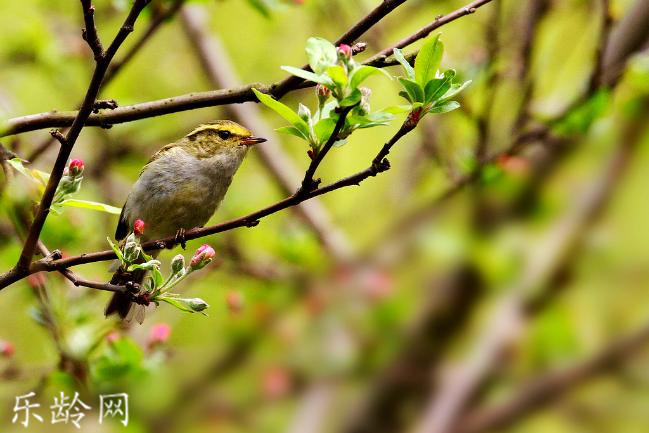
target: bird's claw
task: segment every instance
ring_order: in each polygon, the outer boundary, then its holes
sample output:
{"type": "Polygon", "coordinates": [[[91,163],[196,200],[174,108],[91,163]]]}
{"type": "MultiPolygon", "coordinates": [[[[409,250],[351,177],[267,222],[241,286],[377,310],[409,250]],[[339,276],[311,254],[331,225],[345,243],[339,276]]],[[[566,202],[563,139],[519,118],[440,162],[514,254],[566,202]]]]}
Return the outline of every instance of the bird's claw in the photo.
{"type": "Polygon", "coordinates": [[[186,248],[185,230],[184,228],[180,228],[176,233],[175,238],[175,242],[176,244],[180,244],[182,249],[185,250],[186,248]]]}

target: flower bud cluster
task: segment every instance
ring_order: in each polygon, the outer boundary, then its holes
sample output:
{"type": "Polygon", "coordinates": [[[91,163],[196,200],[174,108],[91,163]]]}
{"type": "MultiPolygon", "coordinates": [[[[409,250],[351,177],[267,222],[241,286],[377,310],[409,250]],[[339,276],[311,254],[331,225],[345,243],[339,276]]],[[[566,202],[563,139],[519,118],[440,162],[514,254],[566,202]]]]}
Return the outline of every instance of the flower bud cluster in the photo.
{"type": "Polygon", "coordinates": [[[55,202],[59,202],[63,200],[65,196],[78,192],[80,188],[83,177],[84,165],[83,161],[80,159],[73,159],[64,170],[63,175],[58,185],[55,202]]]}

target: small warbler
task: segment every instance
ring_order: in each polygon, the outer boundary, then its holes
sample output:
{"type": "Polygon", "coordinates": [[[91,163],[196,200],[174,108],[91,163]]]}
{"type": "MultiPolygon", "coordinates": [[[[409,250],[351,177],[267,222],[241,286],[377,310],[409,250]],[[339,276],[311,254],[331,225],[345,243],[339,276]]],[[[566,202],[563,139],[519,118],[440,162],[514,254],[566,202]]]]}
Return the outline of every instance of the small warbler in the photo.
{"type": "MultiPolygon", "coordinates": [[[[163,147],[154,154],[142,170],[123,207],[115,235],[116,240],[123,240],[133,228],[134,222],[138,219],[145,221],[146,229],[141,241],[157,239],[175,235],[184,247],[184,231],[204,225],[217,209],[229,187],[233,177],[251,146],[267,140],[253,136],[248,129],[232,121],[221,120],[199,126],[179,140],[163,147]]],[[[124,319],[132,306],[128,294],[115,293],[106,308],[105,315],[116,313],[124,319]]],[[[118,271],[110,282],[124,285],[124,275],[118,271]]],[[[141,283],[145,273],[129,275],[130,281],[141,283]]]]}

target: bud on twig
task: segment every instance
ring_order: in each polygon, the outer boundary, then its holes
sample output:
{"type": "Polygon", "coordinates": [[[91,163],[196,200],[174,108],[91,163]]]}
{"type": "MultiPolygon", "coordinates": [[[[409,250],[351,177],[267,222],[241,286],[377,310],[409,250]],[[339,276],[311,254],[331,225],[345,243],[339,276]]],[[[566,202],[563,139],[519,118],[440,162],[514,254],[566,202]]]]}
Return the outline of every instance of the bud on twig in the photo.
{"type": "Polygon", "coordinates": [[[178,254],[172,259],[171,264],[171,268],[172,274],[176,274],[184,270],[185,266],[185,259],[183,255],[182,254],[178,254]]]}
{"type": "Polygon", "coordinates": [[[352,57],[352,47],[346,44],[342,44],[337,47],[337,51],[339,59],[346,61],[350,60],[352,57]]]}
{"type": "Polygon", "coordinates": [[[69,163],[68,170],[69,168],[69,173],[72,177],[76,177],[81,175],[83,172],[84,168],[84,164],[82,160],[80,159],[74,159],[69,163]]]}
{"type": "Polygon", "coordinates": [[[192,270],[196,270],[200,269],[204,267],[211,262],[212,258],[215,256],[215,252],[213,248],[207,244],[205,244],[200,247],[196,251],[190,262],[190,266],[192,270]]]}
{"type": "Polygon", "coordinates": [[[133,231],[136,236],[142,236],[144,233],[145,228],[145,224],[143,220],[139,219],[136,219],[133,226],[133,231]]]}
{"type": "Polygon", "coordinates": [[[0,344],[0,356],[2,356],[8,358],[14,355],[15,349],[14,345],[11,342],[7,341],[1,341],[0,344]]]}
{"type": "Polygon", "coordinates": [[[164,343],[168,340],[171,332],[171,328],[168,324],[164,323],[156,323],[151,329],[149,334],[149,338],[148,342],[149,346],[152,346],[164,343]]]}
{"type": "Polygon", "coordinates": [[[243,308],[243,298],[242,294],[238,291],[230,291],[226,296],[226,303],[228,308],[231,313],[236,314],[240,312],[243,308]]]}

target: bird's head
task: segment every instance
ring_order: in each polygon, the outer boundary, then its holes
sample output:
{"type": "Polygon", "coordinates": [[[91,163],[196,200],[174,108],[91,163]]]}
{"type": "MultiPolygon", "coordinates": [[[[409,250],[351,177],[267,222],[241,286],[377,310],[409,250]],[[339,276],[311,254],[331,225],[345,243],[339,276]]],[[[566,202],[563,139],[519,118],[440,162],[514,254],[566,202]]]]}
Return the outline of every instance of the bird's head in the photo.
{"type": "Polygon", "coordinates": [[[227,120],[220,120],[200,125],[184,137],[185,145],[188,150],[200,158],[208,158],[219,155],[245,155],[250,146],[267,141],[263,138],[255,137],[248,129],[235,122],[227,120]]]}

